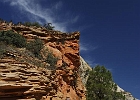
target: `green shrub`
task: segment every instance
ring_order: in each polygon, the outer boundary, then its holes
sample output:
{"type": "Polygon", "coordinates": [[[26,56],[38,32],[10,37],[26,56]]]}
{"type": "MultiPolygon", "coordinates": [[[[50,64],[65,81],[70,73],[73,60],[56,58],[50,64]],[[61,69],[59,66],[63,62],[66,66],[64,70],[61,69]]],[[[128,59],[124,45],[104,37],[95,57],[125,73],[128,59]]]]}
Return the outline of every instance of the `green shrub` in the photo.
{"type": "Polygon", "coordinates": [[[49,24],[45,24],[44,27],[48,30],[54,30],[55,27],[51,25],[53,24],[51,23],[47,23],[49,24]]]}
{"type": "Polygon", "coordinates": [[[37,22],[25,22],[24,25],[29,27],[32,26],[41,27],[41,25],[37,22]]]}
{"type": "Polygon", "coordinates": [[[41,27],[41,26],[38,22],[34,22],[33,21],[32,26],[41,27]]]}
{"type": "Polygon", "coordinates": [[[13,32],[14,31],[8,30],[10,31],[4,31],[0,32],[0,41],[3,42],[8,43],[6,44],[11,44],[17,47],[21,47],[19,48],[24,47],[25,47],[26,43],[26,39],[21,35],[13,32]]]}
{"type": "Polygon", "coordinates": [[[27,42],[26,48],[30,51],[36,56],[34,57],[40,57],[41,56],[40,53],[41,49],[45,46],[43,46],[43,41],[41,39],[37,38],[35,40],[28,43],[27,42]]]}
{"type": "Polygon", "coordinates": [[[48,54],[46,58],[46,62],[51,65],[48,67],[51,69],[55,69],[56,63],[57,65],[58,58],[54,57],[52,53],[50,52],[48,52],[48,54]]]}
{"type": "Polygon", "coordinates": [[[5,50],[1,48],[0,49],[0,58],[4,57],[5,50]]]}
{"type": "Polygon", "coordinates": [[[61,40],[61,44],[64,45],[65,44],[65,40],[64,36],[61,40]]]}

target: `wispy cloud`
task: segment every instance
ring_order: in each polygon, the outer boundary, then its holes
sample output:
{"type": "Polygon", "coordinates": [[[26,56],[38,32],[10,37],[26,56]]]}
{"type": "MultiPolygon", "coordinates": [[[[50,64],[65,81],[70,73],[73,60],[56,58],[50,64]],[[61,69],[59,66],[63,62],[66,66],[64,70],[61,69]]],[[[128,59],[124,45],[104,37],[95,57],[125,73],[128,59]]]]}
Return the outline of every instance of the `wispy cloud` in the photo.
{"type": "Polygon", "coordinates": [[[88,56],[84,57],[86,58],[83,58],[90,67],[94,67],[99,64],[97,63],[95,63],[95,59],[88,56]]]}
{"type": "Polygon", "coordinates": [[[96,50],[98,47],[99,46],[95,46],[85,43],[80,43],[80,52],[84,52],[96,50]]]}
{"type": "Polygon", "coordinates": [[[80,43],[80,51],[87,51],[89,49],[87,47],[80,43]]]}
{"type": "Polygon", "coordinates": [[[62,10],[63,3],[60,1],[54,3],[50,5],[48,4],[46,4],[44,8],[40,2],[44,0],[38,1],[40,0],[5,0],[1,2],[9,3],[10,5],[10,6],[18,8],[17,10],[18,10],[22,13],[26,14],[27,17],[32,20],[33,19],[38,22],[42,23],[42,20],[46,22],[44,23],[52,23],[55,27],[56,30],[59,30],[65,32],[67,31],[67,27],[68,23],[71,24],[69,23],[74,23],[78,20],[78,16],[76,16],[70,19],[69,18],[65,19],[64,17],[60,17],[63,15],[58,14],[58,10],[59,12],[61,8],[62,10]]]}
{"type": "Polygon", "coordinates": [[[97,49],[98,49],[98,46],[94,46],[87,43],[80,43],[80,52],[82,56],[82,54],[87,56],[83,57],[85,58],[83,59],[92,67],[96,66],[97,65],[99,64],[97,63],[95,63],[95,59],[91,56],[88,56],[86,54],[92,51],[92,52],[97,49]]]}

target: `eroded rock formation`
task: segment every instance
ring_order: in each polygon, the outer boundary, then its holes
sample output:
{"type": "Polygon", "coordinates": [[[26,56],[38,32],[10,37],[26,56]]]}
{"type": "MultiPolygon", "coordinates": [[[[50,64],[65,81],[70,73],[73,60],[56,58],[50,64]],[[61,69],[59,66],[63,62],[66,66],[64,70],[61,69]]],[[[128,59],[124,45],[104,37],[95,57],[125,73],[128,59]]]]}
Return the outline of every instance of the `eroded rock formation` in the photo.
{"type": "MultiPolygon", "coordinates": [[[[83,86],[79,73],[78,75],[78,70],[80,65],[79,46],[79,38],[80,34],[79,32],[69,33],[63,33],[59,31],[56,31],[48,30],[42,27],[38,28],[33,26],[31,27],[27,27],[23,25],[15,25],[11,23],[1,22],[0,23],[0,31],[12,30],[16,33],[18,33],[24,36],[27,40],[27,41],[31,41],[35,39],[36,37],[39,38],[44,41],[44,48],[46,48],[53,53],[54,56],[59,58],[56,69],[54,70],[50,70],[46,68],[42,68],[35,65],[31,63],[25,62],[23,61],[26,59],[25,55],[16,54],[20,56],[16,57],[11,57],[7,56],[3,58],[0,59],[0,100],[9,100],[9,98],[13,98],[13,100],[20,99],[26,99],[45,100],[85,100],[85,93],[84,84],[83,86]],[[24,60],[16,60],[20,58],[24,60]]],[[[11,52],[7,55],[16,55],[15,53],[11,52]]],[[[36,61],[34,57],[34,60],[32,57],[32,60],[36,61]]],[[[44,61],[40,61],[41,64],[44,61]]]]}

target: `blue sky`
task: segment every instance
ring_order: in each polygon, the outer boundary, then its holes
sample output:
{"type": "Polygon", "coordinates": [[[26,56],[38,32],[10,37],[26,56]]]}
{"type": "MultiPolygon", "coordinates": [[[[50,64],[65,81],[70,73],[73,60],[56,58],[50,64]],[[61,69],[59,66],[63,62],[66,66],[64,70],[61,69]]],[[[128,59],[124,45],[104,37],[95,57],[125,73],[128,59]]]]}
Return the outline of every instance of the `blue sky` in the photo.
{"type": "Polygon", "coordinates": [[[48,23],[52,23],[55,27],[56,30],[60,30],[64,32],[68,32],[79,31],[81,32],[80,41],[80,53],[83,58],[93,67],[98,64],[103,65],[111,71],[113,75],[114,81],[122,88],[127,91],[132,92],[133,96],[140,99],[140,41],[140,0],[0,0],[0,18],[8,21],[12,20],[15,23],[20,22],[24,22],[29,21],[34,22],[36,21],[42,24],[48,23]]]}

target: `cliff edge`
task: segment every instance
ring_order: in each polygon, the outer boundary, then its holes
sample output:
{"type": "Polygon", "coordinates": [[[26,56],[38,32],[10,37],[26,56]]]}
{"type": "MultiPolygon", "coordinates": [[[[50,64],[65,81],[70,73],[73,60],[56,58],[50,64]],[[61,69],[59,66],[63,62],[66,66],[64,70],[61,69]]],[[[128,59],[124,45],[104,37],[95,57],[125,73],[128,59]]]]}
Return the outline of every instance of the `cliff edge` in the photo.
{"type": "Polygon", "coordinates": [[[0,25],[0,31],[6,31],[11,30],[16,33],[20,34],[26,38],[28,42],[32,41],[36,38],[38,38],[42,40],[44,44],[44,48],[41,50],[41,54],[44,59],[48,54],[48,51],[52,53],[53,56],[58,58],[56,66],[50,66],[49,63],[44,62],[44,60],[39,59],[31,55],[26,48],[18,48],[10,46],[4,46],[6,50],[3,57],[0,60],[0,100],[12,100],[22,99],[27,100],[25,99],[42,100],[86,100],[85,95],[84,86],[82,82],[79,74],[78,71],[80,65],[79,44],[79,38],[80,34],[79,32],[67,33],[63,33],[59,31],[49,30],[43,27],[37,27],[33,26],[29,27],[20,24],[16,25],[11,22],[12,23],[8,23],[1,20],[0,25]]]}

